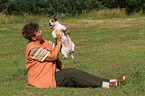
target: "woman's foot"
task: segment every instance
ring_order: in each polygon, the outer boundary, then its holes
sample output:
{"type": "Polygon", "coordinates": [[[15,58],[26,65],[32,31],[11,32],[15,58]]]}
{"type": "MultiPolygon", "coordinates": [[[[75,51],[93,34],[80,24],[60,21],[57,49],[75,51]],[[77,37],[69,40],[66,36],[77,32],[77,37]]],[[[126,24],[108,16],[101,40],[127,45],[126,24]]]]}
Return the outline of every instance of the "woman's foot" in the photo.
{"type": "Polygon", "coordinates": [[[103,80],[102,87],[105,88],[112,88],[117,86],[118,85],[116,80],[116,82],[104,82],[103,80]]]}
{"type": "Polygon", "coordinates": [[[110,82],[105,82],[103,81],[102,87],[107,88],[112,88],[120,85],[120,83],[124,83],[126,79],[126,77],[124,75],[122,78],[116,79],[110,79],[110,82]]]}
{"type": "Polygon", "coordinates": [[[112,88],[117,86],[118,85],[117,82],[110,82],[109,84],[109,88],[112,88]]]}
{"type": "Polygon", "coordinates": [[[124,83],[126,79],[126,76],[124,76],[121,78],[115,80],[120,83],[124,83]]]}

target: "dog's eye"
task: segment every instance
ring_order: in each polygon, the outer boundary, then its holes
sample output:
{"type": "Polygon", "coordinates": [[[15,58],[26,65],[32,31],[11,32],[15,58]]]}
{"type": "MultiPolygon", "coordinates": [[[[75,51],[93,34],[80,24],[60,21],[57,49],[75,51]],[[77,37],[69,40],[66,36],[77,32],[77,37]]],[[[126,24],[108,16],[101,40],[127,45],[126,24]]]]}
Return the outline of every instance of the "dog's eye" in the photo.
{"type": "Polygon", "coordinates": [[[51,20],[51,22],[54,22],[54,20],[51,20]]]}

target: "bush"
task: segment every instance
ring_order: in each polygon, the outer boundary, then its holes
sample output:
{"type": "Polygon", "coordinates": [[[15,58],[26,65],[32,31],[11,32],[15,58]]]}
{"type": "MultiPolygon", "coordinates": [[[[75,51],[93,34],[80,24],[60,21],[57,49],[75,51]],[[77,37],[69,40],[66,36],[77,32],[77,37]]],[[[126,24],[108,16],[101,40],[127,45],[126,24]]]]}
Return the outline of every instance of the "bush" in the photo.
{"type": "Polygon", "coordinates": [[[144,14],[145,12],[145,0],[98,0],[101,1],[101,2],[105,7],[113,9],[111,8],[119,8],[117,7],[121,8],[125,8],[126,9],[126,13],[129,14],[135,13],[141,11],[139,10],[143,10],[144,14]]]}
{"type": "Polygon", "coordinates": [[[51,15],[65,14],[63,15],[68,14],[73,14],[73,15],[78,13],[78,14],[82,13],[83,10],[90,11],[88,10],[100,9],[101,7],[101,6],[97,0],[2,0],[0,3],[0,12],[11,15],[12,14],[16,15],[33,14],[38,14],[49,15],[53,16],[51,15]]]}
{"type": "Polygon", "coordinates": [[[17,15],[33,14],[37,14],[49,16],[64,15],[64,16],[67,14],[71,14],[73,15],[82,13],[84,11],[88,12],[91,10],[97,10],[101,9],[105,7],[106,8],[113,9],[118,8],[125,9],[128,15],[129,14],[139,12],[141,9],[145,14],[145,0],[1,0],[0,3],[0,12],[5,14],[12,15],[10,14],[17,15]]]}

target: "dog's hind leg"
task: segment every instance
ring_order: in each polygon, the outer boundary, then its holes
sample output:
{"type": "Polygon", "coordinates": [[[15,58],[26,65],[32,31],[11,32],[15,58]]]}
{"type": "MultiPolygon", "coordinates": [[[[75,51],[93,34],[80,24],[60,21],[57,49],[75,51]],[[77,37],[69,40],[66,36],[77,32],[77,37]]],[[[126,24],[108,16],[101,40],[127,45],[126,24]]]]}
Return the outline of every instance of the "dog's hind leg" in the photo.
{"type": "Polygon", "coordinates": [[[62,46],[61,51],[64,56],[63,59],[66,59],[68,57],[66,51],[64,47],[63,48],[62,46]]]}
{"type": "Polygon", "coordinates": [[[73,53],[70,53],[71,56],[74,61],[75,61],[75,57],[74,57],[73,53]]]}
{"type": "Polygon", "coordinates": [[[71,43],[71,49],[74,53],[75,45],[72,41],[71,43]]]}
{"type": "Polygon", "coordinates": [[[64,55],[63,59],[66,59],[68,56],[66,54],[62,54],[64,55]]]}

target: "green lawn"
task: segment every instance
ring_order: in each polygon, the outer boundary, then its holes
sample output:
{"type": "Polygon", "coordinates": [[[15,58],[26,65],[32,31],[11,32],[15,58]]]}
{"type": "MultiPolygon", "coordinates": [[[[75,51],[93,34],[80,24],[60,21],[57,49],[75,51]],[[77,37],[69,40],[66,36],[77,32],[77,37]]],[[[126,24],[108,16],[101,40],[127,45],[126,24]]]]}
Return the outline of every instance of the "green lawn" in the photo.
{"type": "Polygon", "coordinates": [[[26,87],[27,80],[25,64],[25,50],[27,42],[23,37],[21,33],[22,27],[29,22],[35,22],[39,23],[40,27],[43,31],[45,38],[53,41],[51,31],[47,26],[48,18],[38,17],[31,17],[25,18],[11,17],[3,19],[1,16],[0,27],[0,74],[1,72],[0,79],[0,96],[145,96],[144,90],[145,86],[145,48],[145,17],[120,18],[104,19],[98,19],[86,17],[77,19],[76,17],[58,18],[59,22],[67,27],[71,30],[71,37],[76,46],[75,52],[74,54],[76,59],[75,63],[70,57],[64,60],[62,58],[62,54],[58,55],[66,68],[70,68],[74,67],[79,69],[90,73],[103,78],[119,78],[124,75],[127,76],[127,81],[120,86],[108,89],[104,88],[66,88],[62,87],[41,89],[37,88],[30,88],[26,87]],[[15,19],[18,18],[19,20],[15,19]]]}

